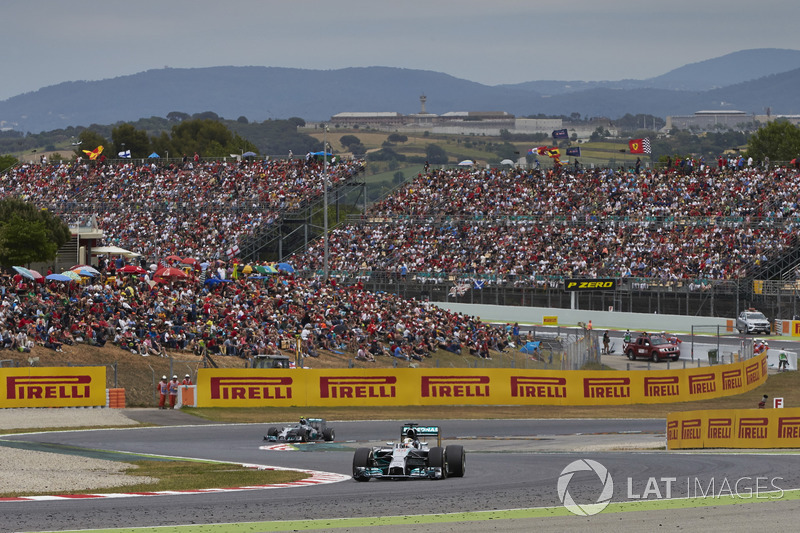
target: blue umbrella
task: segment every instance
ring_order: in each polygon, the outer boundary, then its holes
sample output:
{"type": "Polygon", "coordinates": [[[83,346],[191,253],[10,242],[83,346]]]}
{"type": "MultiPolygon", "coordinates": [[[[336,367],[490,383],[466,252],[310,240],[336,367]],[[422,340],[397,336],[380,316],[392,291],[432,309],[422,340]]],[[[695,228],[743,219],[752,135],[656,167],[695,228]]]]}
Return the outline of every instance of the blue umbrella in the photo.
{"type": "Polygon", "coordinates": [[[158,155],[155,151],[148,156],[148,158],[160,158],[159,153],[158,155]]]}
{"type": "Polygon", "coordinates": [[[215,285],[221,283],[229,283],[233,281],[228,279],[209,278],[207,279],[206,279],[204,283],[210,285],[215,285]]]}
{"type": "Polygon", "coordinates": [[[295,273],[295,269],[289,264],[284,262],[283,263],[279,263],[276,265],[277,269],[288,273],[295,273]]]}
{"type": "Polygon", "coordinates": [[[73,281],[71,280],[73,279],[66,275],[53,273],[46,276],[45,279],[52,281],[73,281]]]}
{"type": "Polygon", "coordinates": [[[250,151],[242,153],[242,157],[254,157],[258,155],[254,152],[250,151]]]}

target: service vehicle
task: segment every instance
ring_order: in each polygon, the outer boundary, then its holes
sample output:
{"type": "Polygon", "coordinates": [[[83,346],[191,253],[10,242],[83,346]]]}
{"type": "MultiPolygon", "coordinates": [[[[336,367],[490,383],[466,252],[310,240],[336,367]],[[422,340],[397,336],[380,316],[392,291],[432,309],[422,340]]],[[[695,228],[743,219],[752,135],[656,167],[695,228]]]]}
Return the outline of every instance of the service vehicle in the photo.
{"type": "Polygon", "coordinates": [[[770,322],[764,314],[752,308],[741,312],[736,320],[736,329],[742,334],[752,334],[763,333],[769,336],[770,332],[770,322]]]}
{"type": "Polygon", "coordinates": [[[670,359],[676,362],[680,357],[680,348],[674,343],[659,335],[648,335],[642,334],[635,341],[625,344],[623,350],[629,360],[633,360],[640,358],[648,359],[654,362],[658,362],[664,359],[670,359]]]}
{"type": "Polygon", "coordinates": [[[324,441],[329,442],[335,440],[335,433],[333,428],[327,426],[325,419],[319,418],[301,418],[299,424],[285,427],[281,429],[274,427],[269,428],[264,440],[272,442],[284,441],[285,442],[295,442],[324,441]]]}
{"type": "Polygon", "coordinates": [[[463,477],[465,470],[465,453],[462,445],[451,445],[442,448],[440,430],[438,426],[425,426],[414,423],[403,424],[399,441],[389,442],[384,446],[356,449],[353,460],[353,477],[356,481],[365,482],[373,478],[380,479],[444,479],[448,477],[463,477]],[[432,447],[420,437],[435,437],[436,445],[432,447]]]}

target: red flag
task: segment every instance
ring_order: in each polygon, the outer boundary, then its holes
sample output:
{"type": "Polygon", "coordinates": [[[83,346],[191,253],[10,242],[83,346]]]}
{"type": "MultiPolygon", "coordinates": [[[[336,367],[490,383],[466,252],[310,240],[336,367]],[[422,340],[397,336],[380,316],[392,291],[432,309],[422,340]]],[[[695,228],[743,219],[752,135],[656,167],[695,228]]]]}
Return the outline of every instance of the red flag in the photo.
{"type": "Polygon", "coordinates": [[[629,145],[630,153],[651,153],[651,149],[650,142],[649,138],[644,138],[642,139],[634,139],[629,141],[629,145]]]}

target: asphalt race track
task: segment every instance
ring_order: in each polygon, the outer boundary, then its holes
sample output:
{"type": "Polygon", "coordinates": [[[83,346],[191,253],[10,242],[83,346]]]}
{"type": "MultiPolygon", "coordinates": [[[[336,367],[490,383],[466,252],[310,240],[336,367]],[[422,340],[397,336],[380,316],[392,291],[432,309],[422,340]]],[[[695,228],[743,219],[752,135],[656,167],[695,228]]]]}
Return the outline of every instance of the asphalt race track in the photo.
{"type": "MultiPolygon", "coordinates": [[[[800,488],[800,456],[790,454],[680,453],[654,449],[664,445],[664,420],[564,420],[414,421],[441,426],[445,444],[459,442],[467,451],[466,477],[442,480],[345,482],[299,488],[62,501],[0,502],[3,531],[28,531],[247,522],[463,512],[562,506],[556,486],[563,469],[575,460],[591,459],[605,466],[614,481],[613,502],[666,495],[668,484],[672,497],[697,496],[697,487],[706,494],[722,492],[725,480],[733,491],[734,481],[746,478],[738,491],[755,490],[757,476],[762,490],[771,483],[783,490],[800,488]],[[590,451],[597,442],[624,448],[627,442],[650,451],[590,451]]],[[[399,438],[400,422],[335,422],[337,443],[302,445],[303,451],[268,451],[262,438],[268,425],[207,425],[80,431],[6,436],[2,439],[90,449],[165,455],[311,469],[350,475],[354,447],[374,445],[399,438]]],[[[595,503],[603,485],[593,472],[577,472],[568,484],[573,500],[595,503]]],[[[595,517],[573,517],[575,527],[588,526],[601,517],[613,525],[610,530],[621,531],[620,523],[603,514],[595,517]]],[[[789,502],[791,514],[797,511],[797,500],[789,502]]],[[[639,513],[621,513],[632,519],[639,513]]]]}

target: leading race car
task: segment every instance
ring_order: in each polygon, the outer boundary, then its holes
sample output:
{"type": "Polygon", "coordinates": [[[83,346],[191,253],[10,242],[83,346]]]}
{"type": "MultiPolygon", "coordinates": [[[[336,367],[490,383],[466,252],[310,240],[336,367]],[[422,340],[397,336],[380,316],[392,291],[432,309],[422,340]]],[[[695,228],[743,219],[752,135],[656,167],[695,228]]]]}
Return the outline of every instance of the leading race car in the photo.
{"type": "Polygon", "coordinates": [[[291,442],[299,442],[318,441],[323,440],[329,442],[335,440],[335,433],[333,428],[327,427],[326,421],[321,418],[301,418],[299,424],[291,426],[287,426],[279,430],[277,427],[270,427],[264,440],[274,442],[280,441],[291,442]]]}
{"type": "Polygon", "coordinates": [[[356,481],[365,482],[373,478],[382,479],[444,479],[448,477],[463,477],[465,470],[465,452],[461,445],[448,445],[445,449],[441,445],[441,436],[438,426],[423,426],[413,423],[407,423],[402,428],[400,440],[396,442],[388,442],[386,446],[367,448],[358,448],[355,452],[353,460],[353,477],[356,481]],[[419,439],[427,436],[436,436],[436,446],[430,448],[427,442],[419,439]]]}

